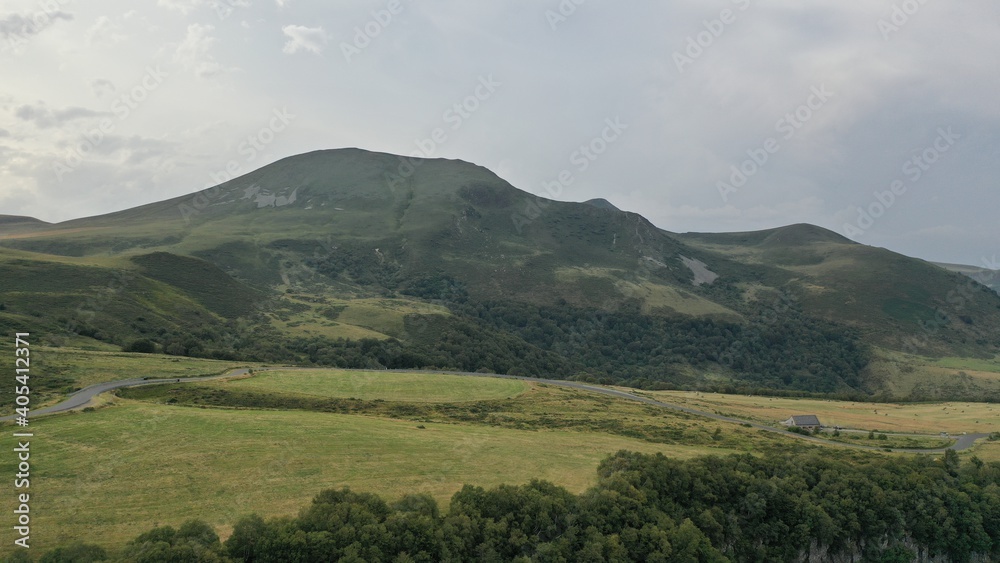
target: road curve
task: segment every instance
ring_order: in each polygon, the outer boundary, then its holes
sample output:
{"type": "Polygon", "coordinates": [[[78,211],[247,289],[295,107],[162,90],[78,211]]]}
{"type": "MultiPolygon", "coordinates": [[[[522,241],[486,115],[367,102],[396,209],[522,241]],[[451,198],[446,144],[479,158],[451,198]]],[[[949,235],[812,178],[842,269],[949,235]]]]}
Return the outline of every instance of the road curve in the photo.
{"type": "MultiPolygon", "coordinates": [[[[248,368],[237,368],[217,375],[188,377],[184,378],[164,378],[150,379],[136,378],[96,384],[77,391],[67,397],[63,402],[47,407],[29,411],[29,419],[38,416],[70,411],[85,407],[93,398],[102,393],[116,389],[149,385],[186,382],[206,381],[248,374],[248,368]]],[[[0,421],[7,421],[14,420],[15,415],[0,417],[0,421]]]]}
{"type": "MultiPolygon", "coordinates": [[[[674,411],[734,424],[745,425],[761,430],[825,445],[833,445],[863,450],[884,451],[881,447],[844,443],[799,434],[757,423],[673,404],[610,388],[572,381],[507,375],[464,372],[431,372],[419,370],[387,370],[399,373],[438,373],[474,377],[484,377],[521,380],[581,390],[639,402],[674,411]]],[[[145,379],[137,378],[96,384],[76,392],[60,403],[44,408],[30,411],[29,418],[42,415],[71,411],[86,406],[93,398],[102,393],[116,389],[149,385],[207,381],[249,374],[249,368],[237,368],[217,375],[180,378],[145,379]]],[[[939,454],[951,449],[959,451],[972,447],[977,440],[984,438],[989,434],[967,434],[958,437],[953,445],[947,448],[931,449],[912,449],[898,448],[891,451],[907,453],[939,454]]],[[[285,369],[306,370],[323,368],[284,367],[280,368],[254,368],[256,372],[273,369],[285,369]]],[[[0,421],[14,420],[15,415],[0,417],[0,421]]]]}

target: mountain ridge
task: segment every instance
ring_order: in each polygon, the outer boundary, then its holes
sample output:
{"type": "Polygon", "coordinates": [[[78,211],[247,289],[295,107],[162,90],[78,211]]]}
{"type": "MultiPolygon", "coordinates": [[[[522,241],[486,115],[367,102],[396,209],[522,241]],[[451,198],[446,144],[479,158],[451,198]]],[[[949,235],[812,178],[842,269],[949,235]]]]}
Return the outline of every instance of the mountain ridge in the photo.
{"type": "Polygon", "coordinates": [[[697,382],[707,370],[723,380],[747,378],[776,387],[859,389],[864,386],[859,357],[862,341],[904,351],[988,357],[1000,348],[1000,297],[965,284],[963,276],[886,250],[861,245],[819,226],[799,224],[746,233],[674,233],[658,228],[640,215],[595,202],[557,202],[521,191],[484,167],[456,160],[412,158],[353,149],[336,149],[291,156],[206,190],[117,212],[54,224],[0,223],[0,262],[16,282],[0,284],[0,324],[45,324],[44,318],[63,319],[62,326],[84,327],[89,338],[126,344],[136,338],[152,339],[164,351],[233,356],[263,353],[241,347],[266,333],[282,343],[270,359],[301,357],[295,337],[328,348],[335,339],[398,339],[402,350],[421,350],[409,360],[367,359],[380,365],[538,370],[547,365],[558,374],[584,373],[621,380],[697,382]],[[127,274],[133,281],[121,288],[109,281],[116,300],[78,316],[83,296],[109,292],[98,280],[127,274]],[[187,335],[200,331],[219,336],[209,345],[187,335]],[[70,276],[55,286],[42,283],[45,275],[70,276]],[[818,356],[812,362],[795,360],[794,349],[818,356]],[[928,336],[925,323],[946,317],[928,336]],[[452,349],[467,334],[480,340],[452,349]],[[762,342],[759,349],[739,349],[740,343],[762,342]],[[735,350],[748,357],[727,365],[735,350]],[[784,366],[768,376],[768,364],[784,366]]]}

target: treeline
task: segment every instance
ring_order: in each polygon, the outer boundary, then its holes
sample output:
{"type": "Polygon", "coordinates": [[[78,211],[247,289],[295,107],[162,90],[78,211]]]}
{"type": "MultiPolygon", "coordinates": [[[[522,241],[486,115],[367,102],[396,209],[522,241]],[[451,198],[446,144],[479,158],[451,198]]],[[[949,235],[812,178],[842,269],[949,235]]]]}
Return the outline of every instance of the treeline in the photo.
{"type": "MultiPolygon", "coordinates": [[[[452,311],[451,317],[410,315],[406,318],[405,332],[390,340],[338,340],[322,337],[292,337],[277,330],[261,312],[229,320],[193,315],[181,324],[163,327],[161,318],[151,314],[105,324],[101,315],[91,320],[59,321],[59,325],[79,334],[120,345],[123,350],[238,361],[285,362],[354,368],[447,369],[570,378],[644,388],[708,389],[700,374],[710,370],[732,378],[732,387],[742,389],[797,391],[815,393],[856,393],[865,391],[860,374],[870,355],[857,334],[847,328],[809,317],[790,306],[782,306],[780,314],[765,316],[745,311],[748,322],[738,323],[714,319],[642,314],[638,301],[627,301],[610,311],[565,304],[545,305],[471,297],[460,283],[441,275],[408,280],[398,291],[444,305],[452,311]]],[[[344,264],[344,268],[367,271],[359,265],[344,264]]]]}
{"type": "Polygon", "coordinates": [[[449,304],[457,314],[478,320],[491,330],[518,335],[521,339],[541,349],[578,362],[586,372],[634,387],[654,388],[663,386],[697,388],[701,380],[684,375],[688,368],[715,369],[732,373],[740,385],[826,393],[861,389],[860,372],[869,362],[869,353],[854,331],[807,316],[790,309],[777,316],[742,324],[706,318],[670,317],[641,314],[638,302],[627,303],[615,311],[584,309],[563,304],[559,306],[540,306],[518,302],[485,302],[468,300],[449,304]]]}
{"type": "MultiPolygon", "coordinates": [[[[374,495],[343,490],[325,490],[297,517],[266,520],[255,514],[239,519],[225,543],[204,522],[187,522],[178,529],[160,526],[133,539],[119,556],[122,561],[155,563],[169,561],[324,562],[332,561],[407,562],[468,561],[492,562],[569,561],[791,561],[805,558],[903,562],[932,557],[956,562],[1000,560],[1000,463],[983,463],[975,458],[962,466],[953,450],[943,457],[887,458],[861,454],[824,454],[710,457],[681,461],[655,455],[620,452],[600,464],[598,485],[578,496],[547,482],[484,489],[467,485],[453,496],[446,515],[428,495],[411,495],[391,504],[374,495]]],[[[41,557],[40,561],[99,561],[108,556],[99,547],[76,543],[41,557]],[[90,558],[69,558],[71,553],[88,551],[90,558]]]]}
{"type": "Polygon", "coordinates": [[[293,362],[347,368],[380,369],[447,369],[575,379],[645,388],[670,388],[712,390],[695,373],[713,369],[735,377],[730,390],[778,390],[858,396],[863,394],[860,373],[869,360],[868,350],[850,330],[789,311],[769,322],[733,323],[710,319],[643,315],[636,305],[609,312],[562,306],[540,306],[517,302],[490,302],[466,300],[448,302],[452,317],[407,315],[403,339],[368,339],[290,338],[261,323],[238,333],[230,330],[203,330],[194,335],[165,330],[124,344],[124,350],[140,352],[161,351],[176,355],[269,362],[293,362]]]}

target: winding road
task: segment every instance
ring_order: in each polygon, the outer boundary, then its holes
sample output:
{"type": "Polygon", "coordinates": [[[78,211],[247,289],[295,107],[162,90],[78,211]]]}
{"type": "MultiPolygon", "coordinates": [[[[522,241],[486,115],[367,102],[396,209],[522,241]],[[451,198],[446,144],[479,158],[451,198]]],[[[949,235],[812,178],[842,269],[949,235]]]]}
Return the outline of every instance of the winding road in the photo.
{"type": "MultiPolygon", "coordinates": [[[[623,399],[635,401],[674,411],[734,424],[747,425],[756,429],[826,445],[833,445],[864,450],[882,451],[881,447],[836,442],[816,437],[792,433],[785,430],[761,424],[656,400],[624,391],[579,382],[519,376],[462,372],[433,372],[442,374],[520,380],[586,391],[623,399]]],[[[216,375],[179,378],[146,379],[136,378],[96,384],[73,393],[61,403],[29,412],[30,418],[38,416],[70,411],[85,407],[93,398],[102,393],[116,389],[150,385],[207,381],[247,375],[250,368],[238,368],[216,375]]],[[[977,440],[984,438],[989,434],[966,434],[956,437],[956,442],[947,448],[931,449],[916,449],[894,448],[893,452],[939,454],[951,449],[959,451],[972,447],[977,440]]],[[[290,369],[303,370],[324,368],[305,368],[287,367],[283,368],[256,368],[255,372],[273,369],[290,369]]],[[[388,370],[397,373],[430,373],[422,370],[388,370]]],[[[0,421],[14,420],[14,415],[0,417],[0,421]]]]}
{"type": "MultiPolygon", "coordinates": [[[[171,383],[207,381],[249,374],[248,368],[239,368],[216,375],[188,377],[182,378],[164,378],[152,379],[136,378],[96,384],[77,391],[68,396],[65,400],[57,404],[39,409],[33,409],[29,411],[29,418],[81,409],[87,406],[94,397],[105,392],[122,388],[171,383]]],[[[10,421],[15,419],[15,415],[0,417],[0,421],[10,421]]]]}

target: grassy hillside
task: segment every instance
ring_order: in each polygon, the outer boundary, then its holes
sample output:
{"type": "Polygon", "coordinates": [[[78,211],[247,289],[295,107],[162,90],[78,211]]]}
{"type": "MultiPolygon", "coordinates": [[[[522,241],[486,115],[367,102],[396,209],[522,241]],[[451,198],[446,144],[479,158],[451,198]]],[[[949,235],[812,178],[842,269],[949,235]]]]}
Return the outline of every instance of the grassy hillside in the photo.
{"type": "Polygon", "coordinates": [[[202,192],[111,214],[52,225],[16,217],[0,221],[0,327],[120,346],[148,339],[158,352],[211,358],[316,363],[346,367],[430,367],[534,373],[662,387],[724,385],[846,393],[876,390],[879,385],[867,380],[868,344],[928,355],[992,358],[1000,351],[1000,296],[958,274],[884,250],[862,246],[816,226],[798,225],[751,233],[673,235],[600,199],[580,204],[551,201],[520,191],[481,166],[443,159],[421,160],[345,148],[290,157],[202,192]]]}
{"type": "Polygon", "coordinates": [[[948,270],[963,274],[989,287],[1000,294],[1000,270],[984,268],[976,266],[942,263],[934,263],[937,265],[948,270]]]}
{"type": "MultiPolygon", "coordinates": [[[[783,286],[802,310],[829,320],[857,328],[871,341],[890,348],[914,353],[964,355],[994,357],[1000,345],[1000,299],[985,286],[957,273],[947,271],[935,265],[886,250],[857,244],[835,233],[810,225],[794,225],[760,232],[711,234],[691,233],[677,236],[689,244],[739,262],[749,271],[762,269],[777,270],[783,274],[772,274],[772,280],[784,275],[786,280],[783,286]]],[[[719,286],[733,281],[736,289],[749,293],[761,290],[735,275],[736,279],[720,279],[719,286]]],[[[774,283],[766,280],[761,285],[765,287],[774,283]]]]}

